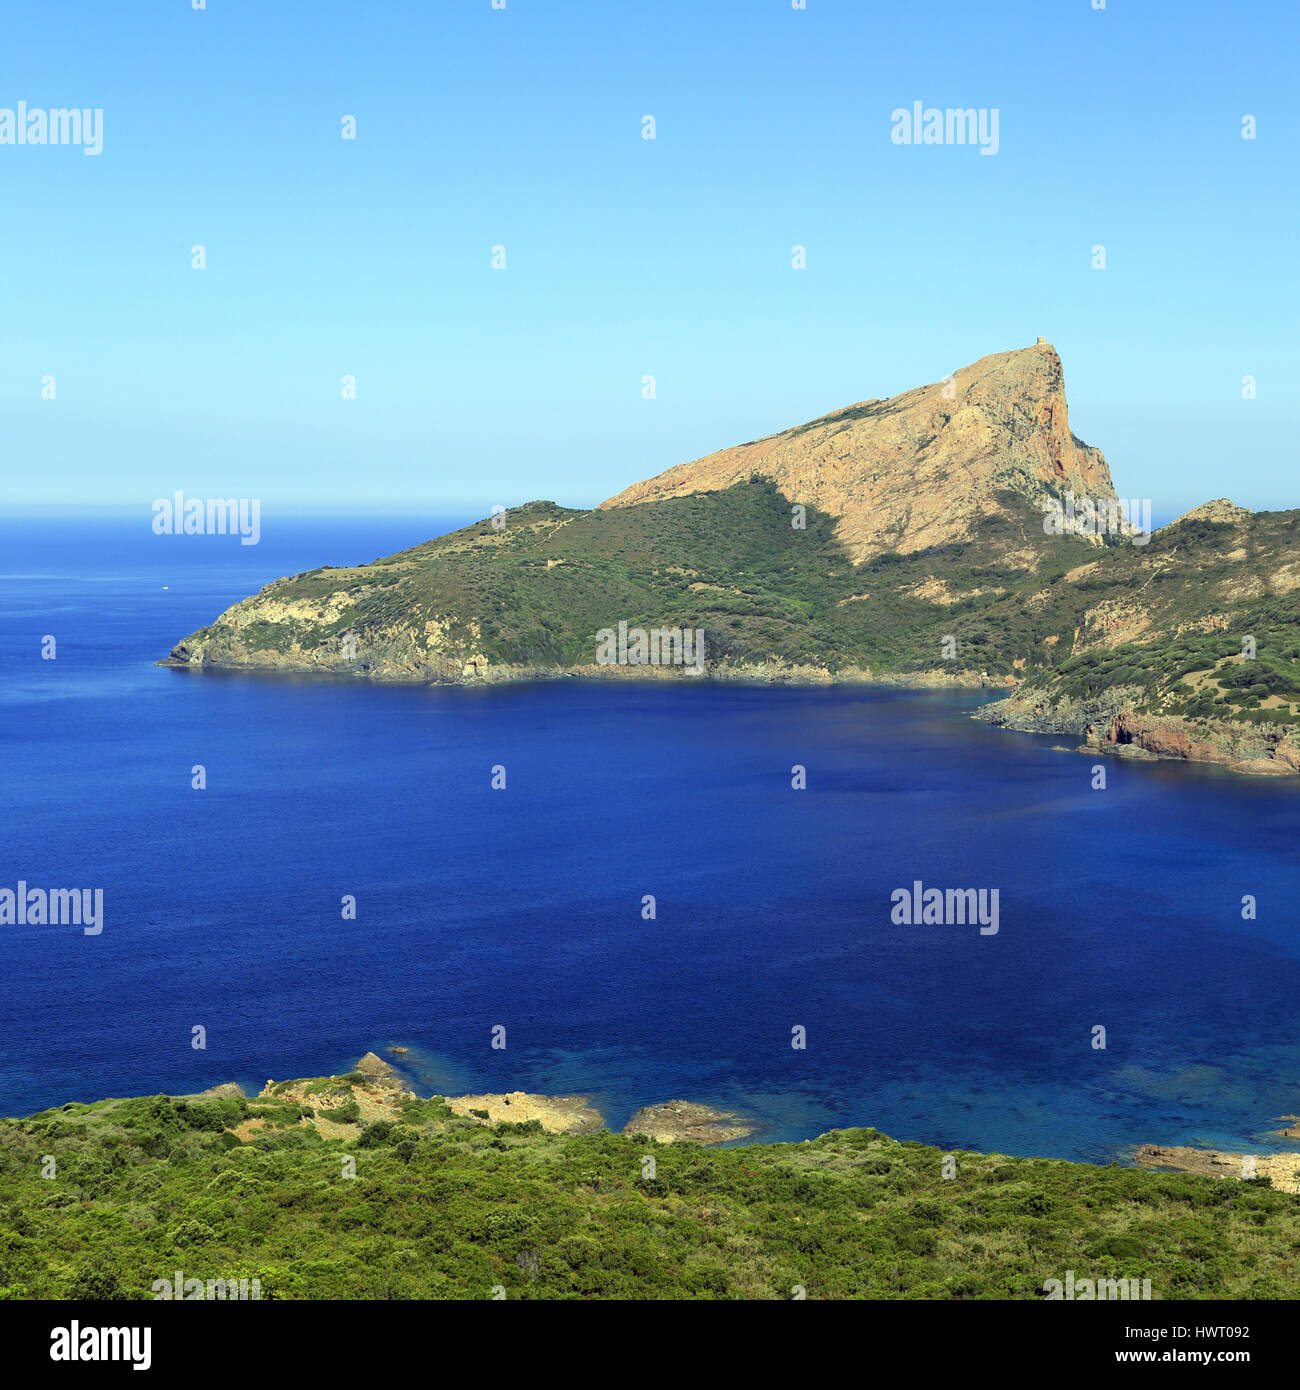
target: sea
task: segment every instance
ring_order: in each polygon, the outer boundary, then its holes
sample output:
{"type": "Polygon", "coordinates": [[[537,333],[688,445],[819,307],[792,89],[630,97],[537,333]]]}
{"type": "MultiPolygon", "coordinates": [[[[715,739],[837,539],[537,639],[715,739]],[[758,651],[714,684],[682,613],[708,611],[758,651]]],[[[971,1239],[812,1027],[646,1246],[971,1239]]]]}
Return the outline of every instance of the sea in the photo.
{"type": "Polygon", "coordinates": [[[1004,732],[968,717],[989,694],[886,687],[566,680],[458,689],[158,667],[176,641],[274,578],[325,564],[356,564],[420,542],[470,518],[412,514],[264,524],[261,539],[153,535],[149,517],[0,520],[0,887],[102,889],[103,926],[0,924],[0,1114],[18,1115],[73,1102],[346,1072],[367,1049],[399,1062],[422,1095],[514,1090],[588,1096],[616,1130],[641,1106],[685,1098],[751,1116],[758,1140],[799,1140],[849,1125],[950,1148],[1124,1163],[1136,1143],[1206,1145],[1259,1154],[1296,1147],[1276,1137],[1279,1116],[1300,1113],[1300,779],[1250,779],[1203,766],[1104,760],[1072,751],[1073,740],[1004,732]],[[895,920],[917,885],[997,892],[997,928],[895,920]]]}

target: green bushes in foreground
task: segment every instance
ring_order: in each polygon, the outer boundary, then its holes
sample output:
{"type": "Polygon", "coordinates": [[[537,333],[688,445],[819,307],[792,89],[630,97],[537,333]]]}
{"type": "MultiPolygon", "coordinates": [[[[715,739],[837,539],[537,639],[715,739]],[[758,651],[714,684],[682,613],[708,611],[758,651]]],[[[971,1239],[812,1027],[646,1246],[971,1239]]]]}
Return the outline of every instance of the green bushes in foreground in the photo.
{"type": "Polygon", "coordinates": [[[257,1278],[264,1298],[489,1298],[499,1286],[512,1298],[787,1299],[801,1287],[809,1298],[1038,1298],[1048,1278],[1150,1278],[1154,1298],[1293,1297],[1300,1293],[1300,1198],[1258,1185],[999,1155],[955,1154],[956,1176],[945,1180],[943,1152],[862,1129],[832,1132],[810,1142],[704,1149],[612,1134],[561,1138],[528,1124],[487,1126],[452,1114],[443,1101],[410,1102],[398,1120],[371,1122],[352,1140],[326,1140],[276,1099],[199,1102],[156,1097],[79,1106],[0,1123],[0,1292],[7,1298],[148,1298],[153,1280],[257,1278]],[[231,1130],[242,1120],[261,1117],[267,1125],[243,1143],[231,1130]]]}

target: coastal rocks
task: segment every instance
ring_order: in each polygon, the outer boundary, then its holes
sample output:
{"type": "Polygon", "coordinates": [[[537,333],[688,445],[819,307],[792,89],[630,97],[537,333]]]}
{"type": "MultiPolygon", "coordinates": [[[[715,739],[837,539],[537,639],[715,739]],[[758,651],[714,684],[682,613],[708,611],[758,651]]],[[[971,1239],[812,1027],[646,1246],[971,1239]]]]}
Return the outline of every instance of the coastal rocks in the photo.
{"type": "Polygon", "coordinates": [[[320,600],[304,599],[282,600],[277,597],[275,584],[265,586],[258,594],[235,604],[225,615],[231,630],[238,631],[254,623],[282,624],[287,623],[303,623],[325,625],[333,623],[356,602],[355,598],[344,590],[336,590],[320,600]]]}
{"type": "Polygon", "coordinates": [[[1140,1145],[1134,1152],[1135,1161],[1141,1166],[1168,1169],[1220,1178],[1241,1178],[1242,1170],[1242,1155],[1210,1150],[1200,1150],[1183,1146],[1140,1145]]]}
{"type": "MultiPolygon", "coordinates": [[[[352,611],[361,601],[346,590],[319,601],[282,598],[316,577],[311,574],[279,580],[223,612],[210,624],[177,643],[160,665],[310,672],[397,681],[454,682],[488,678],[491,664],[479,649],[483,633],[477,620],[445,617],[415,626],[397,615],[377,625],[372,608],[359,617],[352,611]]],[[[395,561],[384,569],[395,583],[409,568],[395,561]]],[[[320,572],[332,582],[346,583],[350,571],[320,572]]]]}
{"type": "Polygon", "coordinates": [[[887,551],[906,553],[970,540],[987,520],[1007,513],[1000,493],[1011,492],[1036,504],[1046,495],[1114,499],[1111,475],[1102,453],[1078,441],[1069,428],[1061,362],[1053,346],[1041,340],[1032,347],[990,355],[937,382],[885,400],[867,400],[780,433],[683,464],[626,489],[601,504],[602,509],[633,506],[653,500],[727,488],[756,474],[772,479],[790,501],[813,505],[839,519],[835,532],[856,563],[887,551]]]}
{"type": "Polygon", "coordinates": [[[1092,698],[1076,699],[1069,696],[1054,697],[1052,692],[1038,688],[1022,689],[1009,698],[984,706],[972,713],[973,719],[1016,731],[1083,736],[1090,727],[1109,723],[1120,711],[1131,706],[1143,693],[1138,686],[1117,686],[1092,698]]]}
{"type": "Polygon", "coordinates": [[[1193,737],[1184,721],[1167,718],[1152,718],[1126,711],[1116,714],[1106,726],[1094,725],[1085,730],[1085,745],[1089,750],[1137,754],[1152,757],[1214,761],[1220,760],[1222,755],[1211,743],[1193,737]]]}
{"type": "Polygon", "coordinates": [[[1051,691],[1038,688],[1022,689],[1012,696],[974,711],[971,718],[1008,729],[1047,734],[1072,734],[1083,737],[1075,752],[1140,760],[1164,759],[1212,763],[1236,772],[1255,775],[1288,775],[1300,772],[1300,749],[1293,731],[1282,725],[1241,725],[1212,720],[1140,714],[1132,707],[1149,697],[1139,686],[1117,686],[1088,699],[1054,698],[1051,691]]]}
{"type": "Polygon", "coordinates": [[[646,1107],[637,1111],[624,1127],[623,1134],[641,1134],[660,1142],[689,1142],[707,1145],[748,1137],[757,1131],[757,1125],[735,1112],[717,1109],[698,1103],[676,1100],[646,1107]]]}
{"type": "Polygon", "coordinates": [[[197,1093],[197,1098],[203,1099],[226,1098],[246,1098],[246,1093],[238,1083],[230,1082],[219,1084],[197,1093]]]}
{"type": "MultiPolygon", "coordinates": [[[[502,1094],[467,1095],[446,1098],[448,1106],[456,1113],[489,1124],[538,1120],[546,1131],[557,1134],[583,1135],[598,1132],[605,1124],[603,1115],[592,1106],[588,1096],[551,1096],[518,1091],[502,1094]]],[[[756,1132],[757,1125],[737,1113],[697,1103],[678,1100],[639,1109],[624,1128],[622,1133],[644,1135],[661,1142],[688,1142],[709,1145],[747,1137],[756,1132]]]]}
{"type": "Polygon", "coordinates": [[[1300,772],[1300,745],[1295,742],[1295,732],[1289,730],[1272,746],[1271,757],[1273,762],[1290,773],[1300,772]]]}
{"type": "Polygon", "coordinates": [[[414,1094],[400,1073],[389,1063],[380,1058],[373,1052],[368,1051],[357,1063],[355,1070],[365,1077],[370,1085],[380,1088],[414,1094]]]}
{"type": "Polygon", "coordinates": [[[1134,1159],[1140,1166],[1191,1173],[1203,1176],[1240,1180],[1248,1173],[1269,1178],[1275,1189],[1300,1194],[1300,1154],[1279,1154],[1255,1156],[1180,1146],[1160,1146],[1148,1144],[1139,1146],[1134,1152],[1134,1159]]]}
{"type": "Polygon", "coordinates": [[[946,689],[975,689],[1004,688],[1008,678],[991,676],[986,672],[966,670],[949,673],[944,671],[890,672],[873,675],[870,671],[850,673],[840,672],[838,679],[843,681],[860,679],[874,684],[915,688],[946,689]]]}
{"type": "Polygon", "coordinates": [[[1080,751],[1113,753],[1119,756],[1194,761],[1219,765],[1236,772],[1254,775],[1290,775],[1300,771],[1300,753],[1285,726],[1242,726],[1204,720],[1190,721],[1179,717],[1144,715],[1126,709],[1114,715],[1105,725],[1095,724],[1085,730],[1085,743],[1080,751]]]}
{"type": "Polygon", "coordinates": [[[595,1133],[604,1126],[604,1117],[590,1105],[590,1098],[585,1096],[549,1096],[516,1091],[511,1093],[472,1095],[446,1098],[448,1106],[457,1114],[477,1119],[486,1124],[506,1122],[524,1123],[537,1119],[544,1129],[551,1133],[580,1135],[595,1133]]]}

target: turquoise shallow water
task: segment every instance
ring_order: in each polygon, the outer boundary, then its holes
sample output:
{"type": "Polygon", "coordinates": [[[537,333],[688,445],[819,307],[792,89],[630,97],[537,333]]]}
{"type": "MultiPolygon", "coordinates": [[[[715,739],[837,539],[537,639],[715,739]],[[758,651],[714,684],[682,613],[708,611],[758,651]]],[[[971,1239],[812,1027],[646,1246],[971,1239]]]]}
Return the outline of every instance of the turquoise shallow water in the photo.
{"type": "Polygon", "coordinates": [[[755,1114],[768,1138],[805,1138],[834,1125],[861,1124],[938,1144],[1106,1161],[1141,1141],[1275,1148],[1273,1116],[1300,1112],[1300,929],[1296,914],[1298,785],[1173,765],[1108,763],[1109,789],[1091,791],[1090,760],[967,719],[978,696],[879,689],[555,682],[486,690],[436,689],[176,672],[151,665],[173,641],[272,577],[321,563],[373,558],[439,529],[413,522],[308,527],[253,547],[173,544],[118,527],[6,530],[0,589],[0,745],[5,830],[0,885],[102,886],[106,923],[98,938],[52,926],[0,926],[0,1111],[17,1114],[65,1101],[342,1070],[363,1050],[401,1042],[424,1089],[590,1092],[616,1127],[638,1106],[677,1097],[735,1105],[755,1114]],[[999,889],[999,931],[892,923],[890,893],[919,879],[927,886],[999,889]],[[38,659],[43,634],[59,636],[57,661],[38,659]],[[190,789],[192,764],[207,767],[207,791],[190,789]],[[792,765],[807,767],[807,791],[790,789],[792,765]],[[340,917],[342,895],[356,895],[357,921],[340,917]],[[1258,897],[1258,920],[1241,919],[1245,893],[1258,897]],[[507,790],[490,789],[495,764],[507,767],[507,790]],[[207,1028],[207,1050],[190,1048],[193,1025],[207,1028]],[[644,894],[656,896],[656,920],[641,919],[644,894]],[[489,1045],[496,1024],[507,1028],[504,1052],[489,1045]]]}

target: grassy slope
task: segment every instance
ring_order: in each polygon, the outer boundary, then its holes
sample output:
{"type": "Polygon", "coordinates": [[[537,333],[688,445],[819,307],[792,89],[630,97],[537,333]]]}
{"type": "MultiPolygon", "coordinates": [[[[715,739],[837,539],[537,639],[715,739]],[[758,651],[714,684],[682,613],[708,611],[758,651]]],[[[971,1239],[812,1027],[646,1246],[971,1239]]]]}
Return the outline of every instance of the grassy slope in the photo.
{"type": "MultiPolygon", "coordinates": [[[[1154,1297],[1295,1297],[1300,1290],[1300,1198],[1249,1183],[991,1155],[959,1154],[956,1178],[943,1180],[939,1149],[892,1141],[871,1129],[836,1131],[809,1142],[705,1150],[604,1133],[572,1139],[537,1132],[533,1126],[486,1126],[453,1115],[440,1099],[406,1102],[397,1124],[381,1123],[347,1139],[325,1140],[285,1099],[182,1100],[159,1097],[78,1105],[0,1124],[0,1294],[9,1297],[147,1297],[156,1278],[259,1278],[265,1298],[487,1298],[501,1284],[512,1298],[788,1298],[797,1284],[812,1298],[1038,1297],[1047,1278],[1150,1277],[1154,1297]],[[260,1115],[270,1126],[242,1144],[230,1127],[260,1115]],[[654,1182],[640,1179],[647,1153],[658,1163],[654,1182]],[[57,1176],[40,1177],[43,1155],[55,1156],[57,1176]],[[356,1158],[356,1179],[340,1177],[348,1153],[356,1158]]],[[[332,1090],[362,1081],[336,1078],[332,1090]]]]}
{"type": "MultiPolygon", "coordinates": [[[[311,647],[336,642],[344,634],[403,628],[418,638],[428,620],[482,624],[477,646],[496,664],[548,667],[592,663],[598,630],[626,621],[632,626],[704,627],[710,659],[908,670],[941,667],[940,638],[949,632],[970,640],[969,662],[1009,671],[1021,628],[990,593],[953,607],[939,607],[906,591],[938,574],[959,591],[999,589],[1024,596],[1040,579],[999,561],[1003,550],[1036,548],[1059,573],[1097,554],[1080,541],[1051,541],[1041,534],[1041,518],[1026,509],[1020,525],[992,518],[977,542],[913,556],[888,555],[854,567],[833,535],[833,519],[810,509],[805,530],[792,529],[790,505],[769,481],[753,481],[727,490],[606,511],[573,512],[542,502],[517,508],[500,533],[485,522],[351,571],[317,570],[274,585],[277,600],[324,599],[340,588],[361,600],[329,624],[270,624],[250,639],[269,650],[284,651],[293,639],[311,647]]],[[[207,627],[192,636],[207,639],[217,630],[207,627]]]]}

